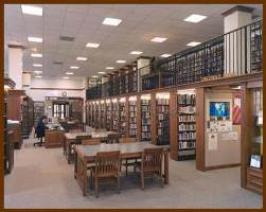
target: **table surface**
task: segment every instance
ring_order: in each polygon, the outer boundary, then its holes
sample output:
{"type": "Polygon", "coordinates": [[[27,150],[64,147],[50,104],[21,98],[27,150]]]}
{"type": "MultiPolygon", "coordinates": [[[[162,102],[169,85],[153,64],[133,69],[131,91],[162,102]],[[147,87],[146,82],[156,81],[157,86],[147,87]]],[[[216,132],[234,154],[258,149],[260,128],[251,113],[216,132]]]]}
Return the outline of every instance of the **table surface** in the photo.
{"type": "Polygon", "coordinates": [[[67,139],[76,139],[77,136],[87,136],[91,135],[93,139],[94,138],[98,138],[107,137],[108,135],[109,134],[116,133],[112,131],[108,131],[106,132],[85,132],[69,133],[65,133],[66,140],[67,139]]]}
{"type": "Polygon", "coordinates": [[[133,143],[123,143],[107,144],[101,143],[103,144],[95,145],[76,145],[75,147],[77,152],[87,157],[95,157],[98,152],[118,151],[122,152],[120,153],[122,154],[139,153],[143,152],[145,148],[159,148],[168,149],[169,147],[169,145],[159,145],[161,146],[154,145],[148,142],[135,142],[133,143]]]}

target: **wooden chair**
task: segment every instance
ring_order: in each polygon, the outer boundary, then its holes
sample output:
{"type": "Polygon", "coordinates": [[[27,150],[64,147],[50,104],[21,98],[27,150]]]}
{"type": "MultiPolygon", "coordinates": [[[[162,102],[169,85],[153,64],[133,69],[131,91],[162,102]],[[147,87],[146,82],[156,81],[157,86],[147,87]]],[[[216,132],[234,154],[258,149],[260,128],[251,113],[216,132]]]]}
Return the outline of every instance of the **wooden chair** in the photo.
{"type": "Polygon", "coordinates": [[[162,148],[154,149],[146,148],[142,154],[142,159],[140,163],[136,163],[136,169],[139,170],[141,179],[141,188],[144,189],[144,178],[147,177],[152,177],[157,176],[161,182],[161,186],[163,186],[163,185],[162,166],[163,150],[162,148]]]}
{"type": "Polygon", "coordinates": [[[108,134],[107,137],[107,143],[110,143],[108,144],[113,143],[119,143],[120,134],[116,133],[112,134],[108,134]]]}
{"type": "MultiPolygon", "coordinates": [[[[128,167],[133,166],[131,167],[135,167],[136,162],[138,162],[138,158],[134,158],[130,159],[127,159],[123,160],[122,165],[123,166],[125,166],[126,170],[126,175],[128,175],[128,167]]],[[[119,139],[119,142],[122,143],[132,143],[136,142],[136,138],[127,137],[123,137],[119,139]]],[[[134,171],[135,173],[135,168],[134,171]]]]}
{"type": "Polygon", "coordinates": [[[101,144],[101,139],[96,138],[93,138],[89,139],[83,139],[81,142],[82,145],[96,145],[101,144]]]}
{"type": "Polygon", "coordinates": [[[120,151],[114,151],[110,152],[98,152],[96,155],[95,166],[96,167],[92,169],[91,175],[91,179],[94,179],[95,194],[97,198],[99,196],[98,192],[99,186],[99,181],[104,179],[105,181],[108,179],[114,179],[117,183],[117,188],[119,193],[120,191],[120,168],[121,166],[120,151]]]}

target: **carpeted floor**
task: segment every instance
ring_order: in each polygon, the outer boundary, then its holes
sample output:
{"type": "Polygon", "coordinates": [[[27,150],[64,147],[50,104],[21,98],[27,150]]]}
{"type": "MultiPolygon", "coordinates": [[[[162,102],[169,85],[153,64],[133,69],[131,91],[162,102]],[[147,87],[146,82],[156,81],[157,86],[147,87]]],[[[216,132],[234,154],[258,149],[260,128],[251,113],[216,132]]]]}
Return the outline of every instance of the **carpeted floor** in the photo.
{"type": "Polygon", "coordinates": [[[240,187],[240,167],[201,172],[195,169],[195,161],[186,161],[182,162],[170,161],[170,184],[161,188],[158,183],[154,182],[148,180],[146,188],[143,192],[140,188],[138,178],[134,176],[122,179],[122,189],[119,195],[109,185],[109,189],[101,189],[99,199],[93,196],[83,197],[80,189],[73,175],[73,165],[68,165],[61,148],[51,149],[46,149],[43,147],[32,147],[33,139],[25,140],[22,150],[15,150],[15,167],[10,175],[5,176],[4,200],[5,208],[262,208],[262,197],[252,192],[245,190],[240,187]]]}

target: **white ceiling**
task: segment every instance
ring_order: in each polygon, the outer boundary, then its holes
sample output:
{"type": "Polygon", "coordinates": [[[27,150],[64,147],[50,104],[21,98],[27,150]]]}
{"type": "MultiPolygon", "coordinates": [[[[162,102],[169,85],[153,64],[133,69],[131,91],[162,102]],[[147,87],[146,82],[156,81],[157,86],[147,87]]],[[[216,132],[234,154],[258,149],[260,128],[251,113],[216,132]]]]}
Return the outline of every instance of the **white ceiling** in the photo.
{"type": "MultiPolygon", "coordinates": [[[[64,76],[66,71],[70,71],[69,66],[74,65],[80,66],[80,70],[74,70],[75,74],[72,78],[78,78],[90,76],[100,71],[105,71],[106,66],[122,67],[125,64],[116,64],[115,61],[119,59],[126,60],[128,64],[132,62],[138,57],[134,55],[128,53],[133,50],[138,50],[143,51],[143,56],[158,56],[164,53],[174,53],[186,48],[186,44],[191,41],[204,41],[223,33],[223,16],[220,14],[236,5],[232,4],[207,4],[203,5],[195,4],[172,5],[138,4],[140,5],[126,4],[122,5],[116,4],[83,5],[49,4],[37,5],[43,7],[43,17],[22,14],[21,5],[17,4],[9,5],[5,3],[5,45],[13,43],[22,44],[28,48],[24,50],[23,63],[23,71],[43,70],[43,77],[51,79],[64,76]],[[196,24],[185,22],[182,20],[193,13],[209,16],[200,23],[196,24]],[[122,23],[117,27],[106,26],[101,24],[105,17],[122,18],[122,23]],[[30,43],[26,40],[28,36],[42,37],[44,41],[42,44],[30,43]],[[43,53],[43,58],[30,58],[31,48],[37,48],[38,52],[43,53]],[[167,41],[163,43],[154,43],[149,40],[155,36],[168,37],[167,41]],[[100,47],[96,49],[84,47],[87,42],[95,42],[100,43],[100,47]],[[58,40],[61,35],[75,37],[74,42],[69,42],[58,40]],[[87,56],[89,61],[83,62],[75,60],[77,56],[87,56]],[[43,63],[43,68],[36,68],[32,67],[32,63],[43,63]],[[62,61],[64,65],[54,65],[53,61],[62,61]]],[[[248,6],[255,8],[254,15],[262,15],[262,5],[257,5],[253,4],[248,6]]]]}

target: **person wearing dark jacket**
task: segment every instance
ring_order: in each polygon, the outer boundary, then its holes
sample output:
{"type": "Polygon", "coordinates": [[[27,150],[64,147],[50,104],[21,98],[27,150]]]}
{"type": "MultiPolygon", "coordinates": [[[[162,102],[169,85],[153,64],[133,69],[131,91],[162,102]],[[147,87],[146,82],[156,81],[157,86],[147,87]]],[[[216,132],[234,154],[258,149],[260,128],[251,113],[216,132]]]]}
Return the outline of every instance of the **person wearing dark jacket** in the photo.
{"type": "Polygon", "coordinates": [[[37,139],[41,140],[39,142],[35,142],[34,145],[34,146],[38,144],[40,147],[43,143],[43,139],[45,136],[45,128],[46,130],[45,122],[47,118],[46,116],[42,116],[39,120],[35,129],[35,131],[37,139]]]}

